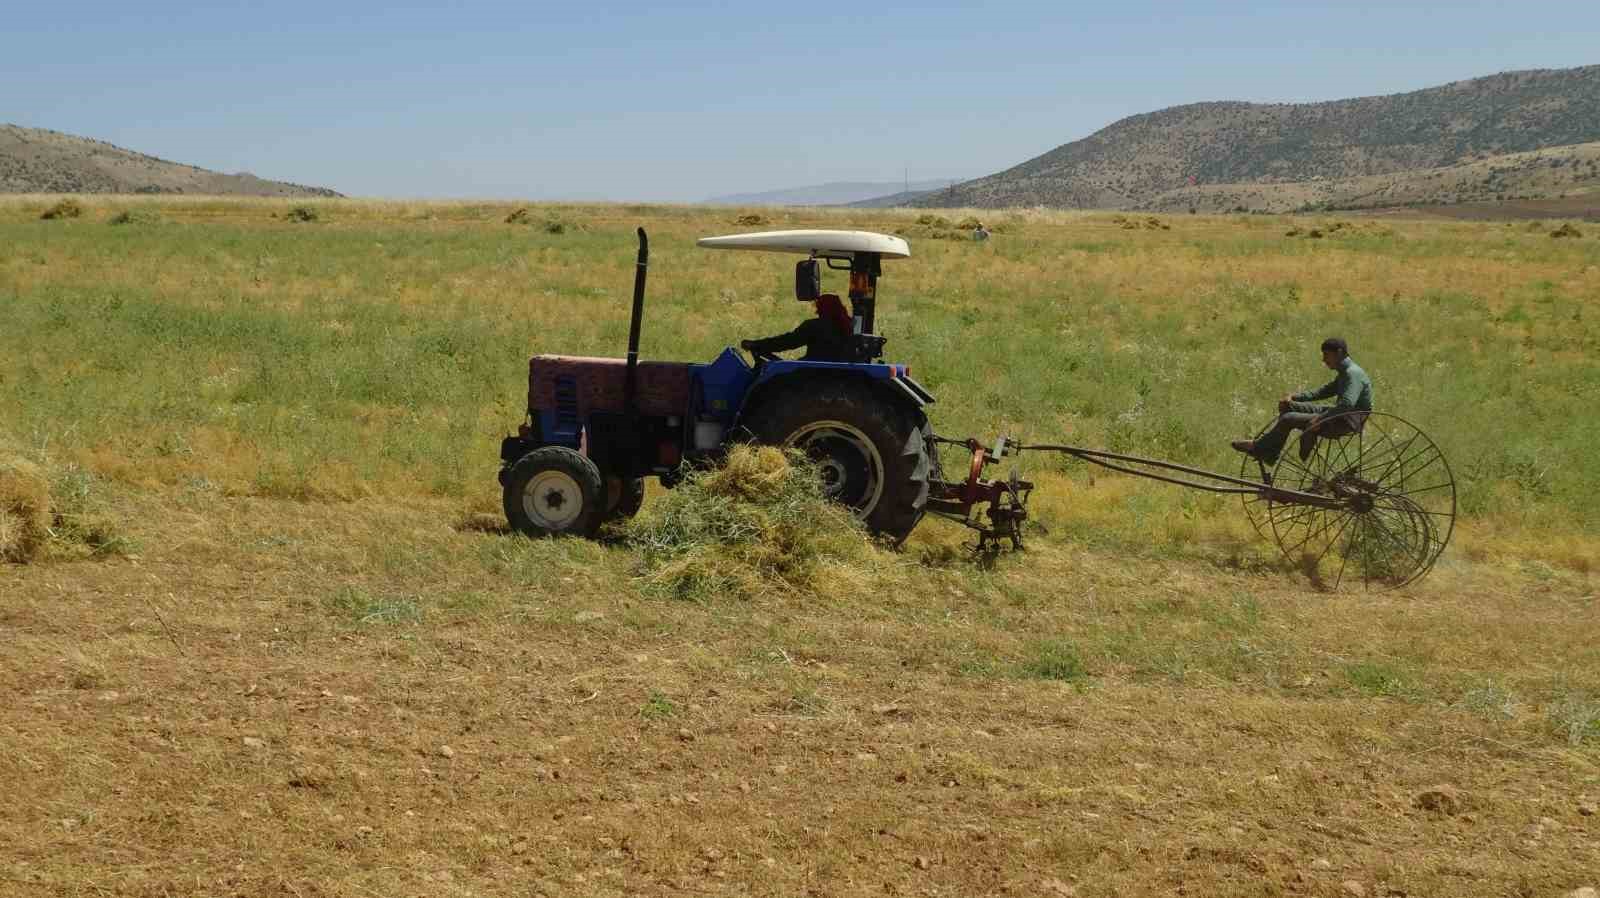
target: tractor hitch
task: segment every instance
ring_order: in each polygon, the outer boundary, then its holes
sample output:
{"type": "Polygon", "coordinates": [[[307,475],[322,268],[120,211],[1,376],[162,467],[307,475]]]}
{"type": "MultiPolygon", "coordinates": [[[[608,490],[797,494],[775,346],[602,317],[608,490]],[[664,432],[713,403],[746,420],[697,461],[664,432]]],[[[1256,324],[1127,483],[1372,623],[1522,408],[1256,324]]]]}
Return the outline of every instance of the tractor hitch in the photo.
{"type": "Polygon", "coordinates": [[[1034,486],[1030,481],[1020,480],[1014,469],[1006,479],[985,479],[983,475],[987,466],[997,464],[1015,451],[1001,434],[992,446],[986,446],[973,437],[959,441],[935,436],[931,437],[933,444],[959,446],[971,453],[966,480],[951,483],[943,475],[942,466],[936,465],[925,510],[929,513],[959,522],[978,533],[976,550],[980,556],[991,557],[998,553],[1006,541],[1014,551],[1024,549],[1024,527],[1028,519],[1027,504],[1034,486]]]}

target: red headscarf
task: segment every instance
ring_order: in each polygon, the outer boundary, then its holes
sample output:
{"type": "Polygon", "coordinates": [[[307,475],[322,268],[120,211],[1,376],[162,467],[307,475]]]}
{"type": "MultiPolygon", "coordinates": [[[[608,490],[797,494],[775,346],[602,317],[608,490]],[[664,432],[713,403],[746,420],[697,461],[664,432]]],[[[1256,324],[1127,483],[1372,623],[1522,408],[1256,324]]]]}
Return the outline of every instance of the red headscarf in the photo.
{"type": "Polygon", "coordinates": [[[839,296],[835,294],[821,294],[816,301],[816,312],[817,316],[833,323],[841,335],[848,336],[853,331],[852,319],[845,309],[839,296]]]}

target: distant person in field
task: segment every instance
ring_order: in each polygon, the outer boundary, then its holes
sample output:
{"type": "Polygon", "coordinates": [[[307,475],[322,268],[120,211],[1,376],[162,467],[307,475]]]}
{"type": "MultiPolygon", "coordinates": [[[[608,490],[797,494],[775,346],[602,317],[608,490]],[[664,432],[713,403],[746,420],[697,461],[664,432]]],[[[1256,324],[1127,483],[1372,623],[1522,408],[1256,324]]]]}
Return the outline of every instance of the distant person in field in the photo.
{"type": "Polygon", "coordinates": [[[1298,453],[1302,461],[1310,457],[1318,437],[1341,437],[1357,432],[1365,422],[1366,414],[1372,411],[1372,381],[1365,371],[1350,358],[1346,341],[1338,337],[1329,337],[1321,343],[1322,363],[1336,373],[1334,379],[1320,388],[1283,396],[1278,405],[1280,414],[1273,426],[1257,440],[1233,440],[1232,447],[1270,466],[1275,465],[1292,430],[1303,430],[1298,453]],[[1315,400],[1335,399],[1332,405],[1315,405],[1315,400]]]}
{"type": "Polygon", "coordinates": [[[822,294],[815,301],[815,317],[804,321],[791,332],[762,339],[741,341],[740,347],[757,355],[774,353],[805,347],[804,361],[849,362],[852,355],[851,348],[852,320],[837,294],[822,294]]]}

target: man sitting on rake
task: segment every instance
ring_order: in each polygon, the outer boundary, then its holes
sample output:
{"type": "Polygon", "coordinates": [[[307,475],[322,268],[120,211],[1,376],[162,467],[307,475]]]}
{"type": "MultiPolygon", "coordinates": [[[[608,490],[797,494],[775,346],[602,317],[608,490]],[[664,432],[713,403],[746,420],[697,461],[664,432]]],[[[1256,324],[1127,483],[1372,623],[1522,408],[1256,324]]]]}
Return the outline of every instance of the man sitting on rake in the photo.
{"type": "Polygon", "coordinates": [[[1372,408],[1372,382],[1366,372],[1349,357],[1346,341],[1338,337],[1329,337],[1321,343],[1322,363],[1336,373],[1335,379],[1318,389],[1284,396],[1279,403],[1279,416],[1270,429],[1254,440],[1235,440],[1231,447],[1255,458],[1268,468],[1275,465],[1292,430],[1303,430],[1299,447],[1299,457],[1304,462],[1312,454],[1318,437],[1340,437],[1359,432],[1372,408]],[[1332,405],[1315,405],[1314,401],[1329,398],[1336,400],[1332,405]]]}
{"type": "Polygon", "coordinates": [[[827,362],[852,362],[851,351],[852,320],[838,294],[821,294],[814,302],[816,317],[803,321],[794,331],[762,339],[741,341],[740,347],[759,356],[805,347],[803,360],[827,362]]]}

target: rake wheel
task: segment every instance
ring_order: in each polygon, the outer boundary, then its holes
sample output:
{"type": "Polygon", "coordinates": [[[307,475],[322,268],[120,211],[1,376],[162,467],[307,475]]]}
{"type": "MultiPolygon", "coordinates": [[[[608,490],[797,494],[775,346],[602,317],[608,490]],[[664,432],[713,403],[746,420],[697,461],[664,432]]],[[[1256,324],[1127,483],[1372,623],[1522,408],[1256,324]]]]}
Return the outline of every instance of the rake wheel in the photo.
{"type": "Polygon", "coordinates": [[[1453,475],[1441,450],[1418,427],[1397,416],[1375,413],[1348,413],[1325,420],[1323,429],[1349,432],[1347,436],[1317,439],[1311,454],[1301,460],[1297,441],[1289,441],[1276,465],[1268,466],[1246,457],[1242,477],[1260,473],[1271,486],[1331,498],[1338,504],[1328,507],[1272,498],[1270,494],[1244,497],[1245,510],[1259,533],[1272,537],[1286,557],[1318,584],[1335,590],[1347,582],[1358,582],[1364,591],[1397,589],[1425,575],[1436,562],[1453,532],[1456,498],[1453,475]]]}

